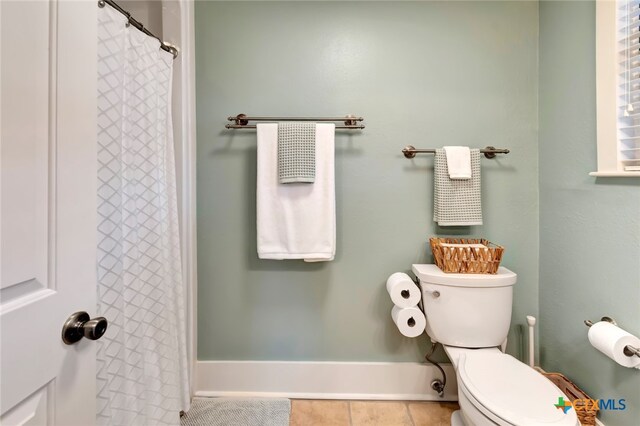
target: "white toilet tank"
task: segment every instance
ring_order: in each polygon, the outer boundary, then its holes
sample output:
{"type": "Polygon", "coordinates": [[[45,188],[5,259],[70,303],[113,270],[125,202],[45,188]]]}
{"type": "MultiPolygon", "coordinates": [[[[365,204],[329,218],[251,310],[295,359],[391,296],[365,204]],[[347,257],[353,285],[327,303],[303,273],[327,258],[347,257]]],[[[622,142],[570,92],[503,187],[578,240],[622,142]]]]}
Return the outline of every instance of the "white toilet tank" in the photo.
{"type": "Polygon", "coordinates": [[[419,280],[423,298],[423,305],[427,320],[426,331],[431,340],[446,345],[467,348],[479,348],[499,346],[504,342],[507,336],[511,320],[513,287],[517,279],[517,275],[504,267],[500,267],[497,274],[458,274],[444,273],[434,264],[413,264],[411,268],[419,280]]]}

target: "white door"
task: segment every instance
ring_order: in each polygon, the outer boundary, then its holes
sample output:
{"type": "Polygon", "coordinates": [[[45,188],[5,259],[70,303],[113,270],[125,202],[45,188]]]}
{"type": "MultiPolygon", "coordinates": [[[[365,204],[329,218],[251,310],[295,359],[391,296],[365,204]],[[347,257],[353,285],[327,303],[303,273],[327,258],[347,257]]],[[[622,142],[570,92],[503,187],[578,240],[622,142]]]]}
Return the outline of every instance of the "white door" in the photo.
{"type": "Polygon", "coordinates": [[[95,364],[96,342],[85,338],[71,346],[61,340],[62,325],[75,311],[86,311],[93,317],[96,312],[96,124],[97,2],[92,0],[80,1],[12,1],[0,0],[1,73],[0,232],[0,424],[90,425],[95,423],[95,364]]]}

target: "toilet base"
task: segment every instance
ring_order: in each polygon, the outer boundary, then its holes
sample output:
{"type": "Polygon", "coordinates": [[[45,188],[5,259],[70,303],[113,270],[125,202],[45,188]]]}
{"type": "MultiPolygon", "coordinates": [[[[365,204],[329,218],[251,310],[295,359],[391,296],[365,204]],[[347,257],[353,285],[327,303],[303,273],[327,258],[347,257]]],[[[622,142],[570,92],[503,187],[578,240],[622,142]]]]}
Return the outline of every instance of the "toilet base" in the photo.
{"type": "Polygon", "coordinates": [[[466,426],[465,422],[464,422],[462,414],[460,410],[457,410],[452,413],[451,418],[451,426],[466,426]]]}

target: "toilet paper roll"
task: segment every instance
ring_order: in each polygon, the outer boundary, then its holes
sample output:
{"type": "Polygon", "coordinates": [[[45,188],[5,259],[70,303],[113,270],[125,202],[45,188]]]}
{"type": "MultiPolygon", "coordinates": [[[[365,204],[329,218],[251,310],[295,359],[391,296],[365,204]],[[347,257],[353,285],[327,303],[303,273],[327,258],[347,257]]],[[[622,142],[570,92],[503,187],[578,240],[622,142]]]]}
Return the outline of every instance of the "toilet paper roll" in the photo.
{"type": "Polygon", "coordinates": [[[640,368],[640,357],[636,356],[628,356],[624,354],[624,348],[628,345],[638,348],[640,347],[640,339],[611,323],[604,321],[600,321],[591,326],[588,333],[588,339],[593,346],[601,352],[621,365],[630,368],[635,367],[640,368]]]}
{"type": "Polygon", "coordinates": [[[425,331],[426,321],[425,316],[419,308],[415,307],[401,308],[397,306],[392,307],[391,315],[393,320],[399,330],[404,336],[413,338],[419,336],[425,331]]]}
{"type": "Polygon", "coordinates": [[[386,286],[388,292],[394,305],[404,308],[416,306],[421,299],[421,294],[420,290],[413,281],[406,273],[396,272],[389,277],[387,281],[386,286]]]}

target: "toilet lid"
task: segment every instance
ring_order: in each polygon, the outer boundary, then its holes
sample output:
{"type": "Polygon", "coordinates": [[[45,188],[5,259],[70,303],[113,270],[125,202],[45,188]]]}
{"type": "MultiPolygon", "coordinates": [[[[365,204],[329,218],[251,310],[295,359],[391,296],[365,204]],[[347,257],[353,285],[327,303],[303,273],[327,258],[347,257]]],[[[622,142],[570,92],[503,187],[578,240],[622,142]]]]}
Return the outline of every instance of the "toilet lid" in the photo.
{"type": "Polygon", "coordinates": [[[569,400],[558,388],[538,372],[509,355],[497,352],[471,351],[461,355],[458,370],[460,379],[463,385],[476,400],[492,413],[510,423],[516,425],[536,425],[545,424],[557,426],[563,425],[576,425],[577,417],[573,409],[568,410],[566,414],[555,406],[558,402],[559,397],[569,400]]]}

